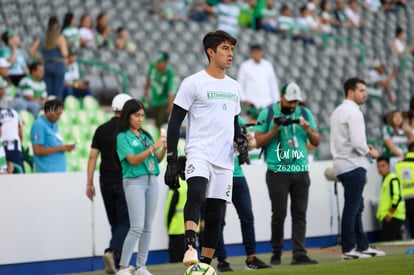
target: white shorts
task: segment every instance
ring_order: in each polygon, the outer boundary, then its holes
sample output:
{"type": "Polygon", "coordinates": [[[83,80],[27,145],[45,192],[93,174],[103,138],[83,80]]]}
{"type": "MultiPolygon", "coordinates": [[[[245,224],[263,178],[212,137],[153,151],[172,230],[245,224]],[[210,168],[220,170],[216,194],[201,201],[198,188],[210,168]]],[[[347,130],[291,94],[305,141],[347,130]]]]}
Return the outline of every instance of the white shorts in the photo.
{"type": "Polygon", "coordinates": [[[199,158],[195,158],[193,159],[187,159],[186,164],[185,175],[186,173],[186,179],[193,177],[202,177],[207,179],[208,181],[206,197],[211,198],[223,199],[229,203],[231,203],[232,199],[232,186],[233,184],[232,179],[233,175],[233,171],[225,168],[219,167],[209,162],[199,158]]]}

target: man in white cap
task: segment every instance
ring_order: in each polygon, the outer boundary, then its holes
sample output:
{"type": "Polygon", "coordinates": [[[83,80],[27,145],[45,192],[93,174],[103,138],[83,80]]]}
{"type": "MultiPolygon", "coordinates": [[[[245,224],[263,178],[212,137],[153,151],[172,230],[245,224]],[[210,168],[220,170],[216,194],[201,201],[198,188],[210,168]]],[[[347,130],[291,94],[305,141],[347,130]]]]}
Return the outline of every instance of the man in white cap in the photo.
{"type": "Polygon", "coordinates": [[[255,135],[257,147],[263,147],[267,164],[266,181],[271,201],[272,214],[271,225],[271,235],[272,255],[270,263],[274,265],[280,265],[284,242],[284,223],[287,212],[288,198],[290,195],[292,223],[292,265],[317,264],[318,262],[308,257],[305,249],[306,219],[310,181],[308,170],[307,142],[315,147],[319,145],[320,139],[311,111],[298,105],[302,100],[300,88],[294,83],[286,83],[281,90],[281,100],[262,110],[257,120],[265,122],[257,127],[255,135]]]}
{"type": "Polygon", "coordinates": [[[100,188],[107,215],[111,228],[112,236],[108,247],[105,251],[103,257],[105,265],[105,269],[108,274],[115,274],[119,264],[123,243],[129,229],[129,217],[122,184],[122,172],[118,167],[115,151],[115,144],[114,133],[117,126],[122,109],[126,101],[132,98],[129,94],[117,94],[112,101],[112,108],[114,112],[114,117],[107,122],[99,126],[94,133],[89,156],[87,171],[87,176],[86,195],[92,201],[95,195],[94,178],[94,173],[98,156],[101,152],[100,175],[100,188]]]}

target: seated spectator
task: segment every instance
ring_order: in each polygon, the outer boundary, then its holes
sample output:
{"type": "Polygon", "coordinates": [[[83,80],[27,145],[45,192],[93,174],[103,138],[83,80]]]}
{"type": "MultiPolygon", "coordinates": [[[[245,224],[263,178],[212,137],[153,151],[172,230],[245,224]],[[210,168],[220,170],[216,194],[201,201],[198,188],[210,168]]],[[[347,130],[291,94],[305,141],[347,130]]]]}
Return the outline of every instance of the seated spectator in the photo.
{"type": "Polygon", "coordinates": [[[396,100],[390,88],[390,82],[394,79],[397,74],[397,69],[394,67],[391,73],[387,75],[385,67],[379,60],[374,60],[371,68],[368,74],[367,83],[367,91],[368,95],[370,95],[382,97],[383,91],[384,90],[387,96],[390,103],[395,105],[396,100]]]}
{"type": "Polygon", "coordinates": [[[314,23],[312,23],[309,16],[308,15],[308,11],[305,5],[300,8],[300,16],[296,18],[296,22],[297,30],[298,30],[295,34],[294,38],[302,40],[305,43],[314,43],[314,40],[312,35],[311,32],[315,26],[316,25],[310,25],[314,23]]]}
{"type": "Polygon", "coordinates": [[[381,238],[382,241],[388,241],[401,240],[402,238],[401,230],[406,217],[405,208],[405,202],[402,196],[402,186],[396,174],[391,171],[389,158],[385,156],[382,156],[377,159],[377,167],[379,174],[383,177],[379,197],[379,201],[376,216],[378,221],[382,223],[381,238]]]}
{"type": "Polygon", "coordinates": [[[45,81],[43,80],[44,76],[44,67],[42,63],[35,62],[29,66],[30,74],[21,80],[19,84],[18,89],[17,97],[13,103],[12,108],[19,112],[22,110],[27,110],[32,113],[35,118],[41,109],[47,97],[47,89],[45,81]]]}
{"type": "Polygon", "coordinates": [[[0,58],[0,107],[5,108],[6,108],[10,107],[13,102],[16,95],[16,88],[11,81],[8,75],[8,68],[9,68],[11,64],[5,59],[7,58],[0,58]]]}
{"type": "Polygon", "coordinates": [[[45,172],[66,172],[67,166],[65,152],[72,152],[75,148],[75,144],[64,144],[57,123],[64,109],[63,101],[56,99],[46,101],[43,108],[44,114],[38,117],[34,122],[32,126],[30,136],[33,147],[33,151],[34,171],[38,173],[45,172]]]}
{"type": "Polygon", "coordinates": [[[281,8],[280,13],[281,14],[277,19],[277,32],[286,35],[289,31],[293,31],[297,29],[297,26],[294,18],[293,18],[291,9],[287,5],[283,5],[281,8]]]}
{"type": "Polygon", "coordinates": [[[22,126],[19,117],[18,113],[14,109],[8,108],[0,108],[0,122],[2,125],[1,127],[3,131],[0,138],[0,142],[4,147],[6,157],[7,161],[12,163],[14,169],[8,169],[14,173],[25,173],[23,153],[22,150],[22,126]]]}
{"type": "Polygon", "coordinates": [[[213,6],[208,4],[209,3],[204,3],[204,8],[208,13],[213,14],[217,16],[217,29],[222,30],[227,32],[233,36],[237,37],[239,29],[239,20],[240,12],[241,8],[239,4],[234,1],[236,0],[223,0],[223,1],[218,3],[218,4],[213,6]]]}
{"type": "MultiPolygon", "coordinates": [[[[7,174],[12,173],[14,168],[12,163],[9,161],[7,161],[5,151],[5,147],[1,142],[0,145],[0,174],[7,174]]],[[[0,121],[0,140],[2,136],[2,124],[0,121]]]]}
{"type": "Polygon", "coordinates": [[[333,12],[338,23],[336,26],[337,27],[351,27],[352,25],[351,21],[350,21],[345,13],[345,7],[344,0],[336,0],[335,8],[334,8],[333,12]]]}
{"type": "Polygon", "coordinates": [[[117,34],[117,39],[115,44],[115,48],[118,49],[122,49],[132,53],[136,51],[136,44],[130,38],[127,30],[123,27],[119,27],[116,32],[117,34]]]}
{"type": "Polygon", "coordinates": [[[161,1],[158,1],[158,13],[161,18],[173,21],[183,20],[187,20],[190,7],[188,1],[182,0],[165,0],[161,1]]]}
{"type": "Polygon", "coordinates": [[[111,33],[111,29],[108,23],[108,17],[106,13],[102,12],[97,15],[96,22],[96,33],[95,37],[96,41],[96,44],[98,48],[110,48],[112,49],[114,45],[113,41],[110,37],[111,33]]]}
{"type": "Polygon", "coordinates": [[[63,23],[62,26],[62,34],[67,42],[68,46],[68,47],[78,49],[80,46],[80,35],[79,30],[76,26],[76,19],[73,13],[71,12],[67,12],[64,17],[63,23]]]}
{"type": "Polygon", "coordinates": [[[205,22],[209,20],[209,15],[205,10],[203,4],[204,0],[196,0],[192,2],[188,12],[188,19],[198,22],[205,22]]]}
{"type": "Polygon", "coordinates": [[[80,19],[79,30],[80,41],[80,45],[81,47],[90,48],[96,48],[95,33],[94,35],[92,19],[90,14],[83,14],[80,19]]]}
{"type": "Polygon", "coordinates": [[[323,33],[331,34],[332,32],[332,26],[334,25],[338,25],[339,22],[337,21],[331,12],[331,6],[330,1],[326,0],[322,0],[320,4],[320,12],[321,10],[320,17],[320,28],[323,33]]]}
{"type": "Polygon", "coordinates": [[[384,142],[383,155],[391,158],[391,166],[393,169],[397,160],[402,158],[407,152],[407,144],[408,144],[414,141],[414,136],[409,122],[403,119],[402,112],[398,110],[394,110],[386,115],[386,120],[387,124],[383,128],[383,140],[384,142]]]}
{"type": "Polygon", "coordinates": [[[358,28],[359,28],[363,27],[364,23],[364,21],[358,10],[358,4],[356,0],[349,0],[348,2],[348,6],[344,9],[345,14],[351,23],[351,27],[358,28]]]}
{"type": "Polygon", "coordinates": [[[0,48],[0,57],[6,58],[11,65],[8,70],[8,75],[12,83],[17,86],[19,82],[23,77],[29,73],[27,65],[25,56],[22,50],[19,49],[20,43],[20,39],[18,35],[10,29],[2,34],[2,39],[4,43],[4,46],[0,48]]]}
{"type": "Polygon", "coordinates": [[[81,98],[88,95],[90,96],[94,95],[89,87],[89,82],[81,80],[79,66],[77,60],[76,52],[73,49],[69,51],[68,62],[66,66],[65,78],[64,85],[64,97],[66,98],[67,96],[72,95],[78,98],[81,98]]]}
{"type": "Polygon", "coordinates": [[[384,1],[378,0],[365,0],[362,2],[362,6],[364,9],[374,13],[378,12],[386,8],[384,6],[381,2],[386,2],[383,0],[384,1]]]}
{"type": "Polygon", "coordinates": [[[267,7],[263,12],[261,20],[261,28],[266,31],[269,32],[277,32],[277,12],[274,6],[274,4],[272,0],[266,0],[267,7]]]}

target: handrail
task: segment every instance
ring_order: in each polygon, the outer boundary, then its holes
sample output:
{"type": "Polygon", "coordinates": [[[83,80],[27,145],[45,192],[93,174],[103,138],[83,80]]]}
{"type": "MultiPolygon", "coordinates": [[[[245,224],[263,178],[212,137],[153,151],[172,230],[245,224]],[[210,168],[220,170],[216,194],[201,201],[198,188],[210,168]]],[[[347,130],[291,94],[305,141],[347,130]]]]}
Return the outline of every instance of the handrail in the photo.
{"type": "Polygon", "coordinates": [[[77,58],[78,63],[81,64],[86,65],[95,66],[101,69],[106,71],[110,71],[122,77],[122,92],[124,93],[128,93],[128,76],[126,72],[124,70],[112,67],[104,63],[95,61],[88,60],[81,58],[77,58]]]}

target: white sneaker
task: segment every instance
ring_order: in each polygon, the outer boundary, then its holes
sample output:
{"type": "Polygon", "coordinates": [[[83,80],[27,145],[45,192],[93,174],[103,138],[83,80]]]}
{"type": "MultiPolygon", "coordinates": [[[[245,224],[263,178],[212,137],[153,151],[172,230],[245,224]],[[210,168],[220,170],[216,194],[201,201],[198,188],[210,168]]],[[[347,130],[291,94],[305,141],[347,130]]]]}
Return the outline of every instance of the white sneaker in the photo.
{"type": "Polygon", "coordinates": [[[348,260],[357,259],[370,258],[373,256],[369,254],[365,254],[356,250],[357,249],[352,249],[351,251],[343,253],[341,258],[343,259],[341,260],[348,260]]]}
{"type": "Polygon", "coordinates": [[[198,259],[197,250],[192,247],[192,245],[188,245],[188,249],[185,252],[183,259],[183,264],[186,266],[190,266],[195,264],[198,263],[198,259]]]}
{"type": "Polygon", "coordinates": [[[369,248],[363,251],[360,251],[363,253],[369,255],[373,256],[371,257],[378,256],[384,256],[387,254],[383,251],[379,250],[372,247],[367,247],[369,248]]]}
{"type": "Polygon", "coordinates": [[[135,271],[134,275],[153,275],[152,273],[147,270],[145,266],[143,266],[139,268],[135,271]]]}
{"type": "Polygon", "coordinates": [[[121,269],[117,272],[116,271],[116,275],[132,275],[131,269],[128,267],[129,268],[121,269]]]}
{"type": "Polygon", "coordinates": [[[116,272],[115,262],[113,253],[109,251],[106,251],[103,256],[103,260],[105,265],[105,269],[106,273],[111,274],[115,274],[116,272]]]}

